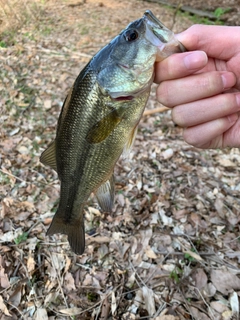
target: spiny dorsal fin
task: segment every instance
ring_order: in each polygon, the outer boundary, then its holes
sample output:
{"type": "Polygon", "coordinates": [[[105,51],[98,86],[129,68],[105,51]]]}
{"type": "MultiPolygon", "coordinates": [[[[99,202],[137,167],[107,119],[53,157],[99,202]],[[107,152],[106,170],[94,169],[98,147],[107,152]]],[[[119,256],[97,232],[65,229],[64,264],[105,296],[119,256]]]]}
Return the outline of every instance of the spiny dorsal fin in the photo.
{"type": "Polygon", "coordinates": [[[41,155],[40,158],[40,162],[44,164],[45,165],[49,166],[57,172],[56,154],[56,145],[55,140],[54,140],[41,155]]]}
{"type": "Polygon", "coordinates": [[[114,204],[115,192],[114,176],[112,174],[111,178],[104,183],[100,186],[95,194],[98,202],[101,208],[104,212],[111,212],[114,204]]]}

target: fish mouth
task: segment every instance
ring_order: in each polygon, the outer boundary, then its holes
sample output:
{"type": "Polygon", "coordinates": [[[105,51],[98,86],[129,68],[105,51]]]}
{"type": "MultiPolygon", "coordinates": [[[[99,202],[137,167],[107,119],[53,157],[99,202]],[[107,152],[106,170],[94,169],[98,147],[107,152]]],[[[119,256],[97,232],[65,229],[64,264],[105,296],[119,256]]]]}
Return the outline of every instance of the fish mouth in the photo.
{"type": "Polygon", "coordinates": [[[168,56],[167,52],[176,53],[183,52],[187,51],[186,50],[182,43],[177,40],[174,33],[166,27],[163,23],[158,20],[150,10],[148,10],[144,13],[143,17],[143,21],[145,22],[146,29],[145,34],[145,38],[155,46],[158,48],[157,57],[156,56],[156,61],[161,61],[165,57],[164,55],[164,51],[166,51],[166,56],[168,56]]]}
{"type": "Polygon", "coordinates": [[[112,98],[112,100],[117,101],[130,101],[134,99],[134,96],[129,95],[127,96],[121,96],[114,98],[112,98]]]}
{"type": "Polygon", "coordinates": [[[156,18],[152,12],[150,11],[152,10],[146,10],[143,17],[148,23],[152,23],[155,27],[156,25],[162,29],[164,29],[168,30],[164,24],[156,18]]]}

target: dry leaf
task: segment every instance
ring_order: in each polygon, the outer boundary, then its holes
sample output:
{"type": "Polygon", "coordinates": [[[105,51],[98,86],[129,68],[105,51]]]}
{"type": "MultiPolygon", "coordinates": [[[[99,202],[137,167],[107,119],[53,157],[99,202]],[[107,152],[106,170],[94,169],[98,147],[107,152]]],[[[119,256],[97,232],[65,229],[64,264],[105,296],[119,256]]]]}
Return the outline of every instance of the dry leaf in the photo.
{"type": "Polygon", "coordinates": [[[234,290],[240,290],[240,280],[238,276],[229,272],[228,270],[214,270],[214,268],[211,272],[211,280],[213,284],[219,292],[220,291],[222,294],[226,295],[230,293],[234,290]]]}
{"type": "Polygon", "coordinates": [[[115,293],[113,290],[111,297],[111,311],[114,316],[114,314],[117,308],[116,297],[115,298],[115,293]]]}
{"type": "Polygon", "coordinates": [[[0,267],[0,287],[3,288],[8,288],[10,285],[9,281],[8,276],[5,272],[5,270],[1,265],[0,267]]]}
{"type": "Polygon", "coordinates": [[[22,284],[21,284],[17,286],[9,298],[9,302],[16,307],[18,307],[21,301],[22,295],[22,284]]]}
{"type": "Polygon", "coordinates": [[[44,101],[44,108],[48,110],[51,109],[52,105],[52,100],[48,99],[44,101]]]}
{"type": "Polygon", "coordinates": [[[152,289],[149,288],[145,286],[143,288],[142,286],[142,291],[145,304],[147,310],[149,315],[152,316],[156,313],[155,302],[154,298],[154,294],[152,290],[152,289]]]}
{"type": "Polygon", "coordinates": [[[191,313],[194,317],[194,319],[205,320],[211,320],[206,314],[202,312],[198,309],[194,307],[190,307],[191,311],[191,313]]]}
{"type": "Polygon", "coordinates": [[[229,300],[233,316],[238,316],[240,315],[239,304],[238,294],[235,291],[230,295],[229,300]]]}
{"type": "Polygon", "coordinates": [[[102,304],[101,313],[100,319],[103,320],[107,320],[109,316],[110,308],[110,304],[107,297],[103,300],[102,304]]]}
{"type": "Polygon", "coordinates": [[[229,159],[225,158],[219,158],[218,161],[220,164],[221,165],[225,167],[236,167],[236,164],[229,159]]]}
{"type": "Polygon", "coordinates": [[[212,301],[210,304],[211,307],[219,313],[221,314],[225,311],[229,311],[228,307],[221,301],[212,301]]]}
{"type": "Polygon", "coordinates": [[[173,156],[174,152],[173,149],[170,148],[166,150],[161,153],[161,157],[162,155],[165,160],[169,159],[173,156]]]}
{"type": "Polygon", "coordinates": [[[70,316],[74,316],[79,314],[82,313],[83,310],[80,308],[74,307],[72,308],[60,309],[59,312],[61,312],[63,314],[70,316]]]}
{"type": "Polygon", "coordinates": [[[34,256],[29,256],[27,262],[27,269],[30,274],[35,268],[35,261],[33,257],[34,256]]]}
{"type": "Polygon", "coordinates": [[[193,275],[194,280],[195,280],[196,287],[200,290],[201,290],[207,285],[208,279],[206,274],[202,268],[200,269],[201,268],[197,269],[195,273],[193,275]]]}
{"type": "Polygon", "coordinates": [[[159,316],[154,319],[155,320],[180,320],[179,317],[176,317],[172,315],[161,315],[163,316],[159,316]]]}
{"type": "Polygon", "coordinates": [[[0,310],[7,316],[11,316],[11,315],[8,310],[5,304],[1,295],[0,296],[0,310]]]}
{"type": "Polygon", "coordinates": [[[148,258],[155,259],[157,258],[157,256],[150,246],[147,246],[146,250],[145,248],[145,252],[148,258]]]}
{"type": "Polygon", "coordinates": [[[68,271],[65,275],[64,280],[64,287],[67,291],[76,290],[75,283],[74,279],[71,273],[69,272],[68,271]]]}
{"type": "Polygon", "coordinates": [[[210,282],[209,284],[208,282],[206,286],[205,286],[203,291],[206,296],[209,297],[213,297],[216,293],[216,289],[214,285],[210,282]]]}
{"type": "Polygon", "coordinates": [[[48,316],[47,312],[45,308],[38,308],[35,313],[33,319],[36,320],[47,320],[49,319],[48,316]]]}
{"type": "Polygon", "coordinates": [[[232,320],[232,311],[228,310],[229,311],[224,311],[222,314],[222,320],[232,320]]]}
{"type": "Polygon", "coordinates": [[[184,253],[189,255],[198,261],[203,261],[203,259],[196,253],[192,251],[188,250],[184,251],[184,253]]]}
{"type": "Polygon", "coordinates": [[[111,238],[104,236],[98,236],[94,237],[89,237],[88,240],[89,243],[95,242],[100,243],[109,243],[111,240],[111,238]]]}

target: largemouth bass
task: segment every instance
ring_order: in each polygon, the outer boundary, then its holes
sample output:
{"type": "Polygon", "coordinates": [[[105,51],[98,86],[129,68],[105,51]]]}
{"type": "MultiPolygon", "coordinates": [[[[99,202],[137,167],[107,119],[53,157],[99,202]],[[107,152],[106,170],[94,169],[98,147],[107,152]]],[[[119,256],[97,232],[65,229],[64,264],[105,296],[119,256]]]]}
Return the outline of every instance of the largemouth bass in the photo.
{"type": "Polygon", "coordinates": [[[95,55],[80,73],[65,100],[58,122],[56,138],[42,154],[40,160],[43,164],[51,166],[58,174],[61,183],[59,207],[47,232],[48,236],[59,232],[68,235],[68,240],[72,250],[77,254],[83,254],[85,246],[85,238],[83,213],[85,205],[91,193],[94,192],[101,208],[107,212],[111,212],[114,201],[114,184],[113,171],[116,163],[124,149],[129,149],[133,143],[138,124],[148,99],[154,76],[154,63],[163,59],[174,53],[185,51],[183,45],[175,38],[174,33],[165,27],[150,11],[146,11],[143,17],[131,23],[115,38],[95,55]]]}

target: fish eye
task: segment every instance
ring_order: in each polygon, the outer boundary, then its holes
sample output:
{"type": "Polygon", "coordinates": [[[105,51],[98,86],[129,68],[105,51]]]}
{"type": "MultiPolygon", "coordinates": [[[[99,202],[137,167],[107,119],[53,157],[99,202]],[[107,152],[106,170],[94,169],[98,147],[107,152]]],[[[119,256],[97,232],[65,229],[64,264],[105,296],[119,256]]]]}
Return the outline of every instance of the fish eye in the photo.
{"type": "Polygon", "coordinates": [[[138,37],[138,32],[135,30],[129,30],[125,32],[125,37],[126,41],[131,42],[131,41],[135,41],[138,37]]]}

